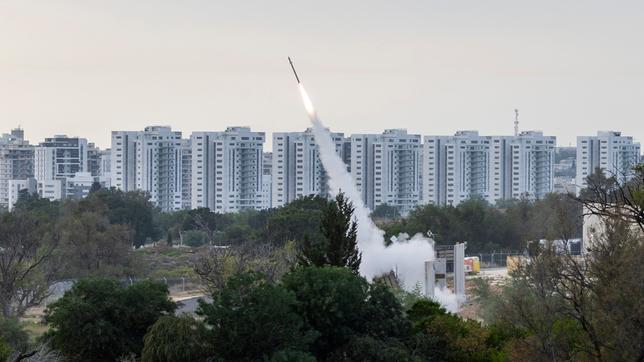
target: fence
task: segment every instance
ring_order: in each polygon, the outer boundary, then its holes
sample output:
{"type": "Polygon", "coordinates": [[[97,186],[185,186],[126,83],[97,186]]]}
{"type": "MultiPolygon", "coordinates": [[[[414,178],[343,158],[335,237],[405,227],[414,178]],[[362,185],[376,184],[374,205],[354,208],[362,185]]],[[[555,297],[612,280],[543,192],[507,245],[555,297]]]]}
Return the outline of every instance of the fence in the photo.
{"type": "Polygon", "coordinates": [[[498,268],[507,267],[507,256],[519,256],[524,254],[520,252],[511,252],[503,251],[501,252],[483,253],[468,255],[469,256],[478,256],[480,262],[481,268],[498,268]]]}

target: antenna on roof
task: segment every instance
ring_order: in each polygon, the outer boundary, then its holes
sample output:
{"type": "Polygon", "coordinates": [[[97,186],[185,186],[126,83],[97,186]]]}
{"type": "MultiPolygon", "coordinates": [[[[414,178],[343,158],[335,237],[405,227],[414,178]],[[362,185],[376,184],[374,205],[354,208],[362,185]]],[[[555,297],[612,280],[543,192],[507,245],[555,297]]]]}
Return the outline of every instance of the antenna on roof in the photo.
{"type": "Polygon", "coordinates": [[[518,109],[514,109],[515,114],[514,127],[514,136],[518,136],[519,134],[519,120],[518,122],[519,115],[519,111],[518,109]]]}

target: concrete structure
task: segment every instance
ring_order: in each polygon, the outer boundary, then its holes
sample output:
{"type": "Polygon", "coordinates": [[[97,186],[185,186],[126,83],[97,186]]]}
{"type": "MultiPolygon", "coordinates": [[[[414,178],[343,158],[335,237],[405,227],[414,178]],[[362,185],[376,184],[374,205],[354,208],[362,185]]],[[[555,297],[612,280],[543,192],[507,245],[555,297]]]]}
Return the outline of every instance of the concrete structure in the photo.
{"type": "Polygon", "coordinates": [[[66,197],[66,183],[64,179],[57,179],[53,180],[49,179],[47,180],[37,180],[37,190],[38,194],[41,198],[45,198],[51,201],[57,201],[62,199],[66,197]]]}
{"type": "Polygon", "coordinates": [[[88,143],[88,150],[87,154],[88,160],[88,165],[87,172],[94,176],[99,176],[101,171],[101,159],[103,152],[97,147],[96,147],[94,143],[88,143]]]}
{"type": "Polygon", "coordinates": [[[160,126],[149,126],[139,133],[135,143],[136,151],[136,174],[135,189],[149,193],[152,202],[164,211],[180,210],[182,206],[182,187],[181,168],[182,164],[181,145],[181,131],[172,131],[170,127],[160,126]]]}
{"type": "Polygon", "coordinates": [[[408,134],[405,129],[390,129],[381,134],[355,134],[351,136],[351,147],[350,170],[356,186],[361,193],[366,206],[373,210],[379,205],[384,204],[396,207],[404,214],[414,208],[420,202],[421,146],[421,135],[408,134]]]}
{"type": "Polygon", "coordinates": [[[24,180],[34,176],[34,148],[24,138],[24,133],[22,129],[13,129],[10,134],[3,134],[0,138],[0,207],[9,207],[11,204],[9,192],[10,192],[9,185],[10,180],[24,180]]]}
{"type": "Polygon", "coordinates": [[[532,131],[521,132],[518,136],[480,136],[477,131],[459,131],[453,136],[425,136],[423,148],[423,202],[440,205],[450,204],[456,205],[465,200],[474,197],[480,197],[493,204],[498,200],[525,197],[532,199],[541,198],[552,191],[554,183],[554,166],[555,136],[543,136],[542,132],[532,131]]]}
{"type": "MultiPolygon", "coordinates": [[[[303,132],[281,132],[273,134],[272,171],[272,207],[279,207],[299,198],[306,196],[318,195],[324,197],[330,197],[327,182],[328,176],[319,157],[319,150],[312,131],[310,128],[303,132]]],[[[346,163],[347,157],[344,134],[340,133],[330,133],[337,153],[346,163]]]]}
{"type": "Polygon", "coordinates": [[[192,151],[192,208],[206,207],[216,212],[234,212],[244,209],[261,209],[262,177],[263,145],[265,137],[263,132],[253,132],[247,127],[229,127],[223,132],[195,132],[191,135],[192,151]]]}
{"type": "Polygon", "coordinates": [[[15,180],[8,180],[8,203],[7,208],[11,212],[15,204],[18,200],[21,192],[24,191],[30,194],[37,193],[37,181],[33,178],[27,178],[29,179],[15,180]]]}
{"type": "Polygon", "coordinates": [[[190,139],[182,139],[180,148],[181,154],[181,197],[182,209],[190,209],[192,200],[192,148],[190,139]]]}
{"type": "Polygon", "coordinates": [[[267,209],[272,207],[272,156],[272,152],[264,152],[263,155],[262,183],[260,200],[261,198],[261,209],[267,209]]]}
{"type": "Polygon", "coordinates": [[[181,139],[181,132],[172,131],[170,127],[162,126],[150,126],[141,131],[113,131],[110,158],[110,185],[124,191],[132,191],[137,190],[146,192],[150,195],[151,201],[163,211],[175,211],[188,207],[188,200],[190,193],[190,166],[191,162],[189,141],[181,139]]]}
{"type": "Polygon", "coordinates": [[[123,191],[134,191],[136,188],[136,154],[136,141],[140,132],[134,131],[112,131],[110,159],[110,168],[111,186],[115,187],[123,191]]]}
{"type": "Polygon", "coordinates": [[[88,143],[86,139],[77,137],[68,137],[65,135],[57,135],[52,138],[47,138],[35,148],[35,177],[38,181],[53,180],[63,180],[66,178],[73,177],[76,172],[88,172],[88,143]]]}
{"type": "Polygon", "coordinates": [[[72,177],[65,179],[66,184],[65,188],[66,192],[65,196],[68,198],[81,199],[88,195],[92,187],[95,182],[99,182],[99,176],[95,176],[90,172],[78,172],[72,177]]]}
{"type": "Polygon", "coordinates": [[[631,168],[641,162],[640,157],[640,144],[633,141],[632,137],[628,136],[622,136],[621,132],[613,131],[599,131],[596,136],[583,136],[577,137],[577,160],[576,183],[579,188],[578,191],[586,187],[586,178],[595,172],[598,168],[602,170],[606,176],[615,176],[621,182],[631,178],[633,175],[631,168]]]}

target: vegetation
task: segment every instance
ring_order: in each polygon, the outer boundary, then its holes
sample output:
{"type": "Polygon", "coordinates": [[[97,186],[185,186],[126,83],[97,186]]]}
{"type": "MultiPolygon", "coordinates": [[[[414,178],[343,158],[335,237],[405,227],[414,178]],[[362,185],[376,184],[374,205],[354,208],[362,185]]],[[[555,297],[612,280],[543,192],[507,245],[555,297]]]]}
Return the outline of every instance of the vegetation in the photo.
{"type": "Polygon", "coordinates": [[[91,278],[80,280],[59,300],[49,305],[45,313],[45,322],[51,327],[45,338],[70,361],[96,361],[115,360],[121,356],[140,355],[143,348],[143,338],[149,327],[153,325],[159,317],[173,313],[177,305],[169,299],[167,287],[163,284],[145,281],[126,287],[116,280],[91,278]]]}
{"type": "Polygon", "coordinates": [[[518,200],[489,205],[475,198],[453,207],[426,206],[415,209],[407,218],[389,217],[390,210],[380,210],[388,235],[431,231],[438,242],[467,241],[469,252],[504,249],[523,250],[528,241],[542,239],[566,241],[580,236],[582,210],[601,217],[605,224],[583,256],[575,256],[547,245],[532,244],[528,259],[520,263],[506,284],[500,287],[478,282],[477,289],[483,323],[463,319],[422,296],[419,291],[406,292],[377,281],[370,282],[357,274],[361,263],[352,204],[341,195],[331,201],[317,197],[304,198],[281,208],[224,215],[201,209],[164,214],[154,208],[145,194],[96,189],[85,200],[53,202],[22,194],[14,211],[0,214],[0,360],[35,358],[45,360],[94,361],[138,360],[147,361],[368,361],[644,360],[643,269],[644,168],[636,168],[636,178],[623,184],[616,178],[591,175],[588,188],[577,199],[567,195],[550,195],[539,201],[518,200]],[[197,315],[174,316],[177,305],[169,299],[168,286],[148,280],[133,283],[129,278],[136,275],[159,276],[160,268],[173,276],[197,275],[211,298],[200,302],[197,315]],[[46,309],[44,320],[50,330],[36,343],[30,341],[18,319],[31,307],[40,304],[50,293],[51,283],[69,277],[78,278],[71,289],[46,309]],[[157,247],[132,250],[147,241],[160,242],[157,247]]]}

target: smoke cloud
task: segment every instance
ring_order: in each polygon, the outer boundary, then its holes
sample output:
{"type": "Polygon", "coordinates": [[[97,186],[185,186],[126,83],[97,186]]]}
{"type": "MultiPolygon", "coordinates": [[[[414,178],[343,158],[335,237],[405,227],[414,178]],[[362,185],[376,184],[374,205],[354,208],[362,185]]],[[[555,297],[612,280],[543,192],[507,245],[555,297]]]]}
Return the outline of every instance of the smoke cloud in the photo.
{"type": "MultiPolygon", "coordinates": [[[[311,122],[315,140],[319,149],[321,161],[329,177],[329,187],[332,193],[344,192],[355,208],[354,214],[358,226],[357,235],[358,247],[362,253],[362,261],[360,269],[360,273],[369,280],[394,269],[408,291],[419,285],[424,294],[424,262],[435,259],[434,240],[419,233],[410,238],[407,234],[402,234],[395,238],[390,246],[386,247],[384,241],[384,232],[375,225],[370,216],[370,210],[364,205],[362,197],[344,163],[337,154],[329,131],[325,128],[317,115],[312,102],[302,84],[298,83],[300,92],[311,122]]],[[[447,309],[454,312],[458,311],[458,299],[449,289],[442,289],[436,288],[434,294],[437,301],[447,309]]]]}

